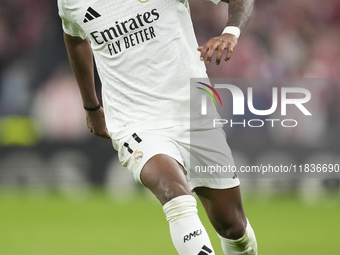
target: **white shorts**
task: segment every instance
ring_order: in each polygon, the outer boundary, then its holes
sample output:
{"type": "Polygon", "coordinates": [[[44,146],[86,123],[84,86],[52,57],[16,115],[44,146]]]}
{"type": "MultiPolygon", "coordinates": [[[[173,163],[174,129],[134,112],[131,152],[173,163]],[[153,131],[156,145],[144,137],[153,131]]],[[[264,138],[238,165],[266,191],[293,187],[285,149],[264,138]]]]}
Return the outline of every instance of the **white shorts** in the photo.
{"type": "Polygon", "coordinates": [[[239,180],[235,173],[227,170],[235,167],[230,148],[226,141],[226,136],[222,128],[191,130],[185,126],[173,126],[175,127],[148,132],[143,131],[139,132],[137,131],[129,136],[124,137],[118,140],[113,140],[113,146],[118,152],[119,159],[123,166],[126,166],[137,182],[141,183],[140,174],[145,163],[152,157],[158,154],[165,154],[173,158],[181,164],[186,171],[186,177],[189,185],[192,190],[197,187],[207,187],[217,189],[222,189],[231,188],[239,185],[239,180]]]}

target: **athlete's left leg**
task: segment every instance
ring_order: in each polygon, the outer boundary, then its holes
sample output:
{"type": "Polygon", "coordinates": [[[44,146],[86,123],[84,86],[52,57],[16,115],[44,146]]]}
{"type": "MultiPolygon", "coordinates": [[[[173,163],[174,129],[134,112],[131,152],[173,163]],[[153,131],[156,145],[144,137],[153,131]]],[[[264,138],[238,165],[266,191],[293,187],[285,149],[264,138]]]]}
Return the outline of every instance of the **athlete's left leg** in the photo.
{"type": "Polygon", "coordinates": [[[239,186],[228,189],[213,189],[205,187],[198,187],[193,189],[200,199],[204,207],[211,222],[221,239],[222,247],[225,254],[230,255],[257,255],[257,244],[253,229],[251,227],[245,215],[242,204],[239,186]]]}

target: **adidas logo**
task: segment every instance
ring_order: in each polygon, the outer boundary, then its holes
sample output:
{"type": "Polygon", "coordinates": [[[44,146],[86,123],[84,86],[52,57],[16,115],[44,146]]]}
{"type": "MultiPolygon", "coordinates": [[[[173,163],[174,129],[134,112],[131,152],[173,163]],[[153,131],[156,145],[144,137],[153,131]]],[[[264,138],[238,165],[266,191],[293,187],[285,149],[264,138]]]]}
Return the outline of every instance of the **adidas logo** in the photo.
{"type": "Polygon", "coordinates": [[[213,252],[212,251],[212,250],[208,248],[208,247],[204,245],[201,249],[201,251],[196,255],[207,255],[213,252]]]}
{"type": "Polygon", "coordinates": [[[85,17],[83,21],[85,23],[86,23],[92,20],[101,16],[100,14],[90,7],[87,10],[87,14],[86,12],[85,17]]]}

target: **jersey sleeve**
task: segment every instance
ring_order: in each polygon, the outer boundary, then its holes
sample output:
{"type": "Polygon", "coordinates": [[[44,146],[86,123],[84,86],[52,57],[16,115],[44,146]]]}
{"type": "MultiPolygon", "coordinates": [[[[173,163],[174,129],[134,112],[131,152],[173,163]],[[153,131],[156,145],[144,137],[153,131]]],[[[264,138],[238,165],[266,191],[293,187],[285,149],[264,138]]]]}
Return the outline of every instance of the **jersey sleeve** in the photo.
{"type": "Polygon", "coordinates": [[[65,8],[64,0],[58,0],[58,7],[59,15],[62,21],[62,23],[63,31],[67,34],[75,37],[79,37],[83,39],[87,38],[86,37],[86,34],[82,28],[77,24],[70,19],[67,15],[67,8],[65,8]]]}

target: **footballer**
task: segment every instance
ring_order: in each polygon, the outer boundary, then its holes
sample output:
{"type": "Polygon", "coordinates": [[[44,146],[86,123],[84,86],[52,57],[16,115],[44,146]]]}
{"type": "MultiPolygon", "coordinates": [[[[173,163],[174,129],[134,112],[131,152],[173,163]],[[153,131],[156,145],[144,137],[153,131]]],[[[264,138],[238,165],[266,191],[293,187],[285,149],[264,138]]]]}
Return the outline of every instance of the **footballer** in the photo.
{"type": "MultiPolygon", "coordinates": [[[[223,131],[221,127],[207,127],[199,117],[190,120],[204,124],[192,127],[189,119],[196,115],[190,111],[190,78],[207,78],[204,62],[210,64],[214,56],[217,65],[226,51],[225,61],[230,59],[240,34],[247,25],[253,8],[254,0],[225,0],[229,5],[229,15],[226,27],[222,34],[209,40],[204,46],[198,46],[195,36],[190,15],[188,0],[58,0],[58,6],[64,32],[64,38],[71,66],[75,75],[82,98],[89,130],[96,135],[111,139],[120,161],[130,172],[135,180],[153,192],[162,205],[166,218],[169,223],[171,238],[179,255],[211,255],[215,254],[208,235],[197,214],[197,204],[192,192],[195,192],[202,203],[212,224],[221,240],[222,250],[229,255],[257,255],[257,245],[254,232],[243,210],[239,186],[239,179],[233,175],[223,178],[190,178],[190,161],[193,159],[203,165],[234,165],[233,159],[223,131]],[[99,103],[95,93],[93,56],[101,79],[103,107],[99,103]],[[194,144],[189,137],[199,137],[194,144]],[[207,158],[207,152],[215,156],[207,158]]],[[[221,0],[210,0],[218,5],[221,0]]]]}

